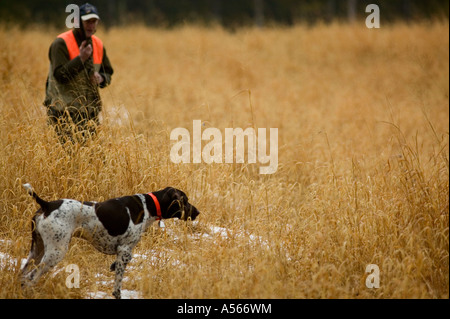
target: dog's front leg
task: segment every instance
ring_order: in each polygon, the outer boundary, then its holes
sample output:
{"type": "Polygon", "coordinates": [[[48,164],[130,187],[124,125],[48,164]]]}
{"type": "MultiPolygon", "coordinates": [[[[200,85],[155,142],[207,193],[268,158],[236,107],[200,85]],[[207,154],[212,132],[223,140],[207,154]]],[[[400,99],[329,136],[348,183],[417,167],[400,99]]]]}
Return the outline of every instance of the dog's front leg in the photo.
{"type": "Polygon", "coordinates": [[[130,261],[132,257],[132,250],[130,247],[126,246],[119,246],[117,250],[118,250],[118,252],[116,260],[114,264],[115,276],[115,281],[113,295],[116,299],[120,299],[121,297],[121,291],[120,293],[124,273],[126,266],[130,261]]]}

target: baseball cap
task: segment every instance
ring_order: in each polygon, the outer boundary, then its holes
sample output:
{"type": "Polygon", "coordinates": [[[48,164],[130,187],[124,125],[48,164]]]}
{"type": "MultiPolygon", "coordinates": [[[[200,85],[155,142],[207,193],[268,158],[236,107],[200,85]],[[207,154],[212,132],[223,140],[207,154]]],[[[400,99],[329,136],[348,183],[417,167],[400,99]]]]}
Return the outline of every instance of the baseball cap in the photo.
{"type": "Polygon", "coordinates": [[[88,3],[86,3],[80,6],[80,15],[82,20],[85,21],[93,18],[100,19],[99,14],[98,16],[98,11],[96,7],[88,3]]]}

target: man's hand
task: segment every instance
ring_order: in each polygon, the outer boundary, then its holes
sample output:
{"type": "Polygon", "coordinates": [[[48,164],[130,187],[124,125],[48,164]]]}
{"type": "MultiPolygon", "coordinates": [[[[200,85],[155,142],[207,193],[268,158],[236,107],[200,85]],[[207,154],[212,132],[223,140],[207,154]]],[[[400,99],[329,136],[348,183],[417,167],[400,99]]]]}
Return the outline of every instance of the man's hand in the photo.
{"type": "Polygon", "coordinates": [[[83,63],[90,57],[93,51],[92,47],[89,43],[88,45],[86,40],[82,42],[80,47],[79,49],[80,53],[79,55],[83,63]]]}
{"type": "Polygon", "coordinates": [[[94,73],[91,77],[91,81],[93,84],[97,84],[97,85],[101,84],[104,80],[104,79],[98,72],[94,72],[94,73]]]}

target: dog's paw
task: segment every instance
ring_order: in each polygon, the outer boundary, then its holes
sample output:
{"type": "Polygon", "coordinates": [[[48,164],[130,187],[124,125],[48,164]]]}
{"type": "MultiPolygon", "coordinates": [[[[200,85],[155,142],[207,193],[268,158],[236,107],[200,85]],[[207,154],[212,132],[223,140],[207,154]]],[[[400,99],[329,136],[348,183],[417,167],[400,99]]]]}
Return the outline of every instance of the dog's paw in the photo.
{"type": "Polygon", "coordinates": [[[120,290],[116,290],[118,291],[115,291],[111,294],[117,299],[121,299],[121,294],[120,290]]]}

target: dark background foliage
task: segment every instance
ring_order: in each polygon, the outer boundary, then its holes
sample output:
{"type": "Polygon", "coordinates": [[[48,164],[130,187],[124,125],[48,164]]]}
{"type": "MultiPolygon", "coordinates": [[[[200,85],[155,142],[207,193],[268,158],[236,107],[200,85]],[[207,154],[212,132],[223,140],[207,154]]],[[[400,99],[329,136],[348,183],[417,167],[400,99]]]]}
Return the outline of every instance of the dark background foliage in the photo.
{"type": "MultiPolygon", "coordinates": [[[[216,24],[229,28],[252,25],[292,25],[298,23],[314,24],[318,22],[345,21],[354,21],[369,15],[364,11],[367,5],[373,3],[380,7],[381,23],[387,23],[402,20],[410,21],[436,19],[448,19],[449,11],[449,0],[443,0],[301,0],[91,0],[90,2],[98,8],[103,24],[107,27],[137,23],[142,23],[150,26],[171,27],[186,23],[195,23],[207,25],[216,24]]],[[[72,3],[80,5],[86,1],[67,0],[69,1],[53,0],[40,1],[30,0],[1,0],[0,5],[0,22],[24,26],[32,24],[45,24],[59,26],[64,23],[67,15],[65,11],[66,6],[72,3]]]]}

